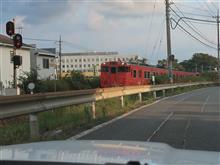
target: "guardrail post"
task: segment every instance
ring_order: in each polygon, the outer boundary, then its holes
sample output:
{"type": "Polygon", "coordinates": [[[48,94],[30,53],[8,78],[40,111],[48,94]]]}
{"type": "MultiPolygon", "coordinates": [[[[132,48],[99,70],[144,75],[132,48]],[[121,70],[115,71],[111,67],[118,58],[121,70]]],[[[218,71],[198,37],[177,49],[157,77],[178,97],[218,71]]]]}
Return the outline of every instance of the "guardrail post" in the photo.
{"type": "Polygon", "coordinates": [[[157,98],[156,91],[153,91],[153,96],[155,100],[157,98]]]}
{"type": "Polygon", "coordinates": [[[139,101],[142,102],[142,93],[139,93],[139,101]]]}
{"type": "Polygon", "coordinates": [[[92,118],[95,119],[96,119],[96,114],[95,101],[93,101],[92,104],[92,118]]]}
{"type": "Polygon", "coordinates": [[[121,104],[121,108],[125,107],[124,106],[124,97],[122,96],[120,96],[121,104]]]}
{"type": "Polygon", "coordinates": [[[163,97],[166,97],[166,91],[164,90],[162,90],[163,94],[163,97]]]}
{"type": "Polygon", "coordinates": [[[35,138],[39,137],[39,130],[38,123],[38,119],[36,114],[30,114],[29,117],[30,133],[31,138],[35,138]]]}

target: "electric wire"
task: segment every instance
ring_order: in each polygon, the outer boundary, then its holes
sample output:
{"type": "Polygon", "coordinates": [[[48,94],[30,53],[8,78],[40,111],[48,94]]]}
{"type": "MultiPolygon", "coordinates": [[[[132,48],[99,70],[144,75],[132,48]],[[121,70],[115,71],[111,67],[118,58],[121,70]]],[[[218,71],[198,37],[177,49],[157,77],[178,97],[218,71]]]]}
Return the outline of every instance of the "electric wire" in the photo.
{"type": "MultiPolygon", "coordinates": [[[[189,20],[189,23],[188,23],[183,19],[181,20],[191,29],[199,36],[206,41],[211,44],[216,45],[216,43],[212,41],[211,41],[198,30],[200,29],[197,29],[189,20]]],[[[174,4],[174,5],[177,9],[183,16],[184,18],[185,16],[181,10],[177,7],[178,6],[174,4]]],[[[182,17],[178,14],[176,12],[171,6],[170,9],[180,18],[182,17]]]]}

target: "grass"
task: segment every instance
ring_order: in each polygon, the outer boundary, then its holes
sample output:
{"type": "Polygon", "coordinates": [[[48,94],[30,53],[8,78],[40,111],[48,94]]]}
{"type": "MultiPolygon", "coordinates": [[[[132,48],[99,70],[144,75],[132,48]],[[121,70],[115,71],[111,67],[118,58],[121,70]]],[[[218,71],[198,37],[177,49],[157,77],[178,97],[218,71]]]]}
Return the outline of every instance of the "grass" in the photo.
{"type": "MultiPolygon", "coordinates": [[[[38,114],[39,129],[40,133],[40,137],[36,139],[30,139],[29,125],[29,121],[28,116],[23,116],[8,120],[0,120],[0,145],[4,145],[21,143],[25,143],[33,141],[52,140],[65,139],[74,135],[82,131],[93,127],[94,126],[114,118],[140,106],[148,104],[154,101],[153,97],[152,92],[147,93],[142,93],[142,102],[140,102],[137,94],[126,96],[124,96],[124,108],[120,108],[121,106],[120,98],[114,98],[105,100],[97,101],[96,104],[96,119],[92,119],[91,104],[87,104],[75,105],[56,109],[49,111],[43,112],[38,114]]],[[[200,88],[203,86],[194,86],[192,87],[182,88],[178,88],[173,91],[168,89],[166,92],[166,96],[170,96],[200,88]]],[[[158,97],[162,97],[162,92],[158,90],[157,95],[158,97]]]]}

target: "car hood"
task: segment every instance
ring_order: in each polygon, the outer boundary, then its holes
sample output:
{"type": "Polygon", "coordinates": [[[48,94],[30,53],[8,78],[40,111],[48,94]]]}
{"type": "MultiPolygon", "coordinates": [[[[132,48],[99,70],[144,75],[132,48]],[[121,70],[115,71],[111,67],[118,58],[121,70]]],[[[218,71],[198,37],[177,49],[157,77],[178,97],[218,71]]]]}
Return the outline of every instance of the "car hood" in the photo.
{"type": "Polygon", "coordinates": [[[5,146],[1,146],[0,151],[0,160],[8,160],[31,161],[73,162],[84,163],[104,164],[105,162],[112,163],[126,163],[129,161],[138,161],[143,164],[147,163],[150,165],[173,164],[220,164],[220,153],[217,152],[175,149],[166,144],[151,142],[120,141],[102,141],[72,140],[74,141],[68,140],[66,141],[58,141],[40,142],[24,144],[13,145],[5,146]]]}

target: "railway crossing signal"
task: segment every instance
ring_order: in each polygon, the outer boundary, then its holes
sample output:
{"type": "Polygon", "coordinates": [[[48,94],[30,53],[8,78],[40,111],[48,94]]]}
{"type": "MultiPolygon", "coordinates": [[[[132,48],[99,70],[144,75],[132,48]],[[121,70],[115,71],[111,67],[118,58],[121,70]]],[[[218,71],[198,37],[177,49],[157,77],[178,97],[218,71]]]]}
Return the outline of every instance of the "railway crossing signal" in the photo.
{"type": "Polygon", "coordinates": [[[17,49],[21,48],[22,44],[22,36],[19,34],[15,34],[13,38],[14,44],[14,45],[17,49]]]}
{"type": "Polygon", "coordinates": [[[11,36],[14,35],[15,31],[14,23],[12,21],[8,21],[6,24],[6,31],[7,35],[11,36]]]}
{"type": "Polygon", "coordinates": [[[14,86],[17,90],[17,78],[16,74],[17,72],[16,70],[18,66],[22,65],[22,56],[16,55],[16,49],[20,49],[22,46],[22,36],[21,34],[17,34],[15,33],[15,29],[14,18],[13,21],[8,21],[6,24],[6,31],[7,35],[8,35],[12,38],[13,42],[13,47],[14,45],[13,51],[10,51],[11,58],[11,62],[13,62],[13,72],[14,86]]]}

